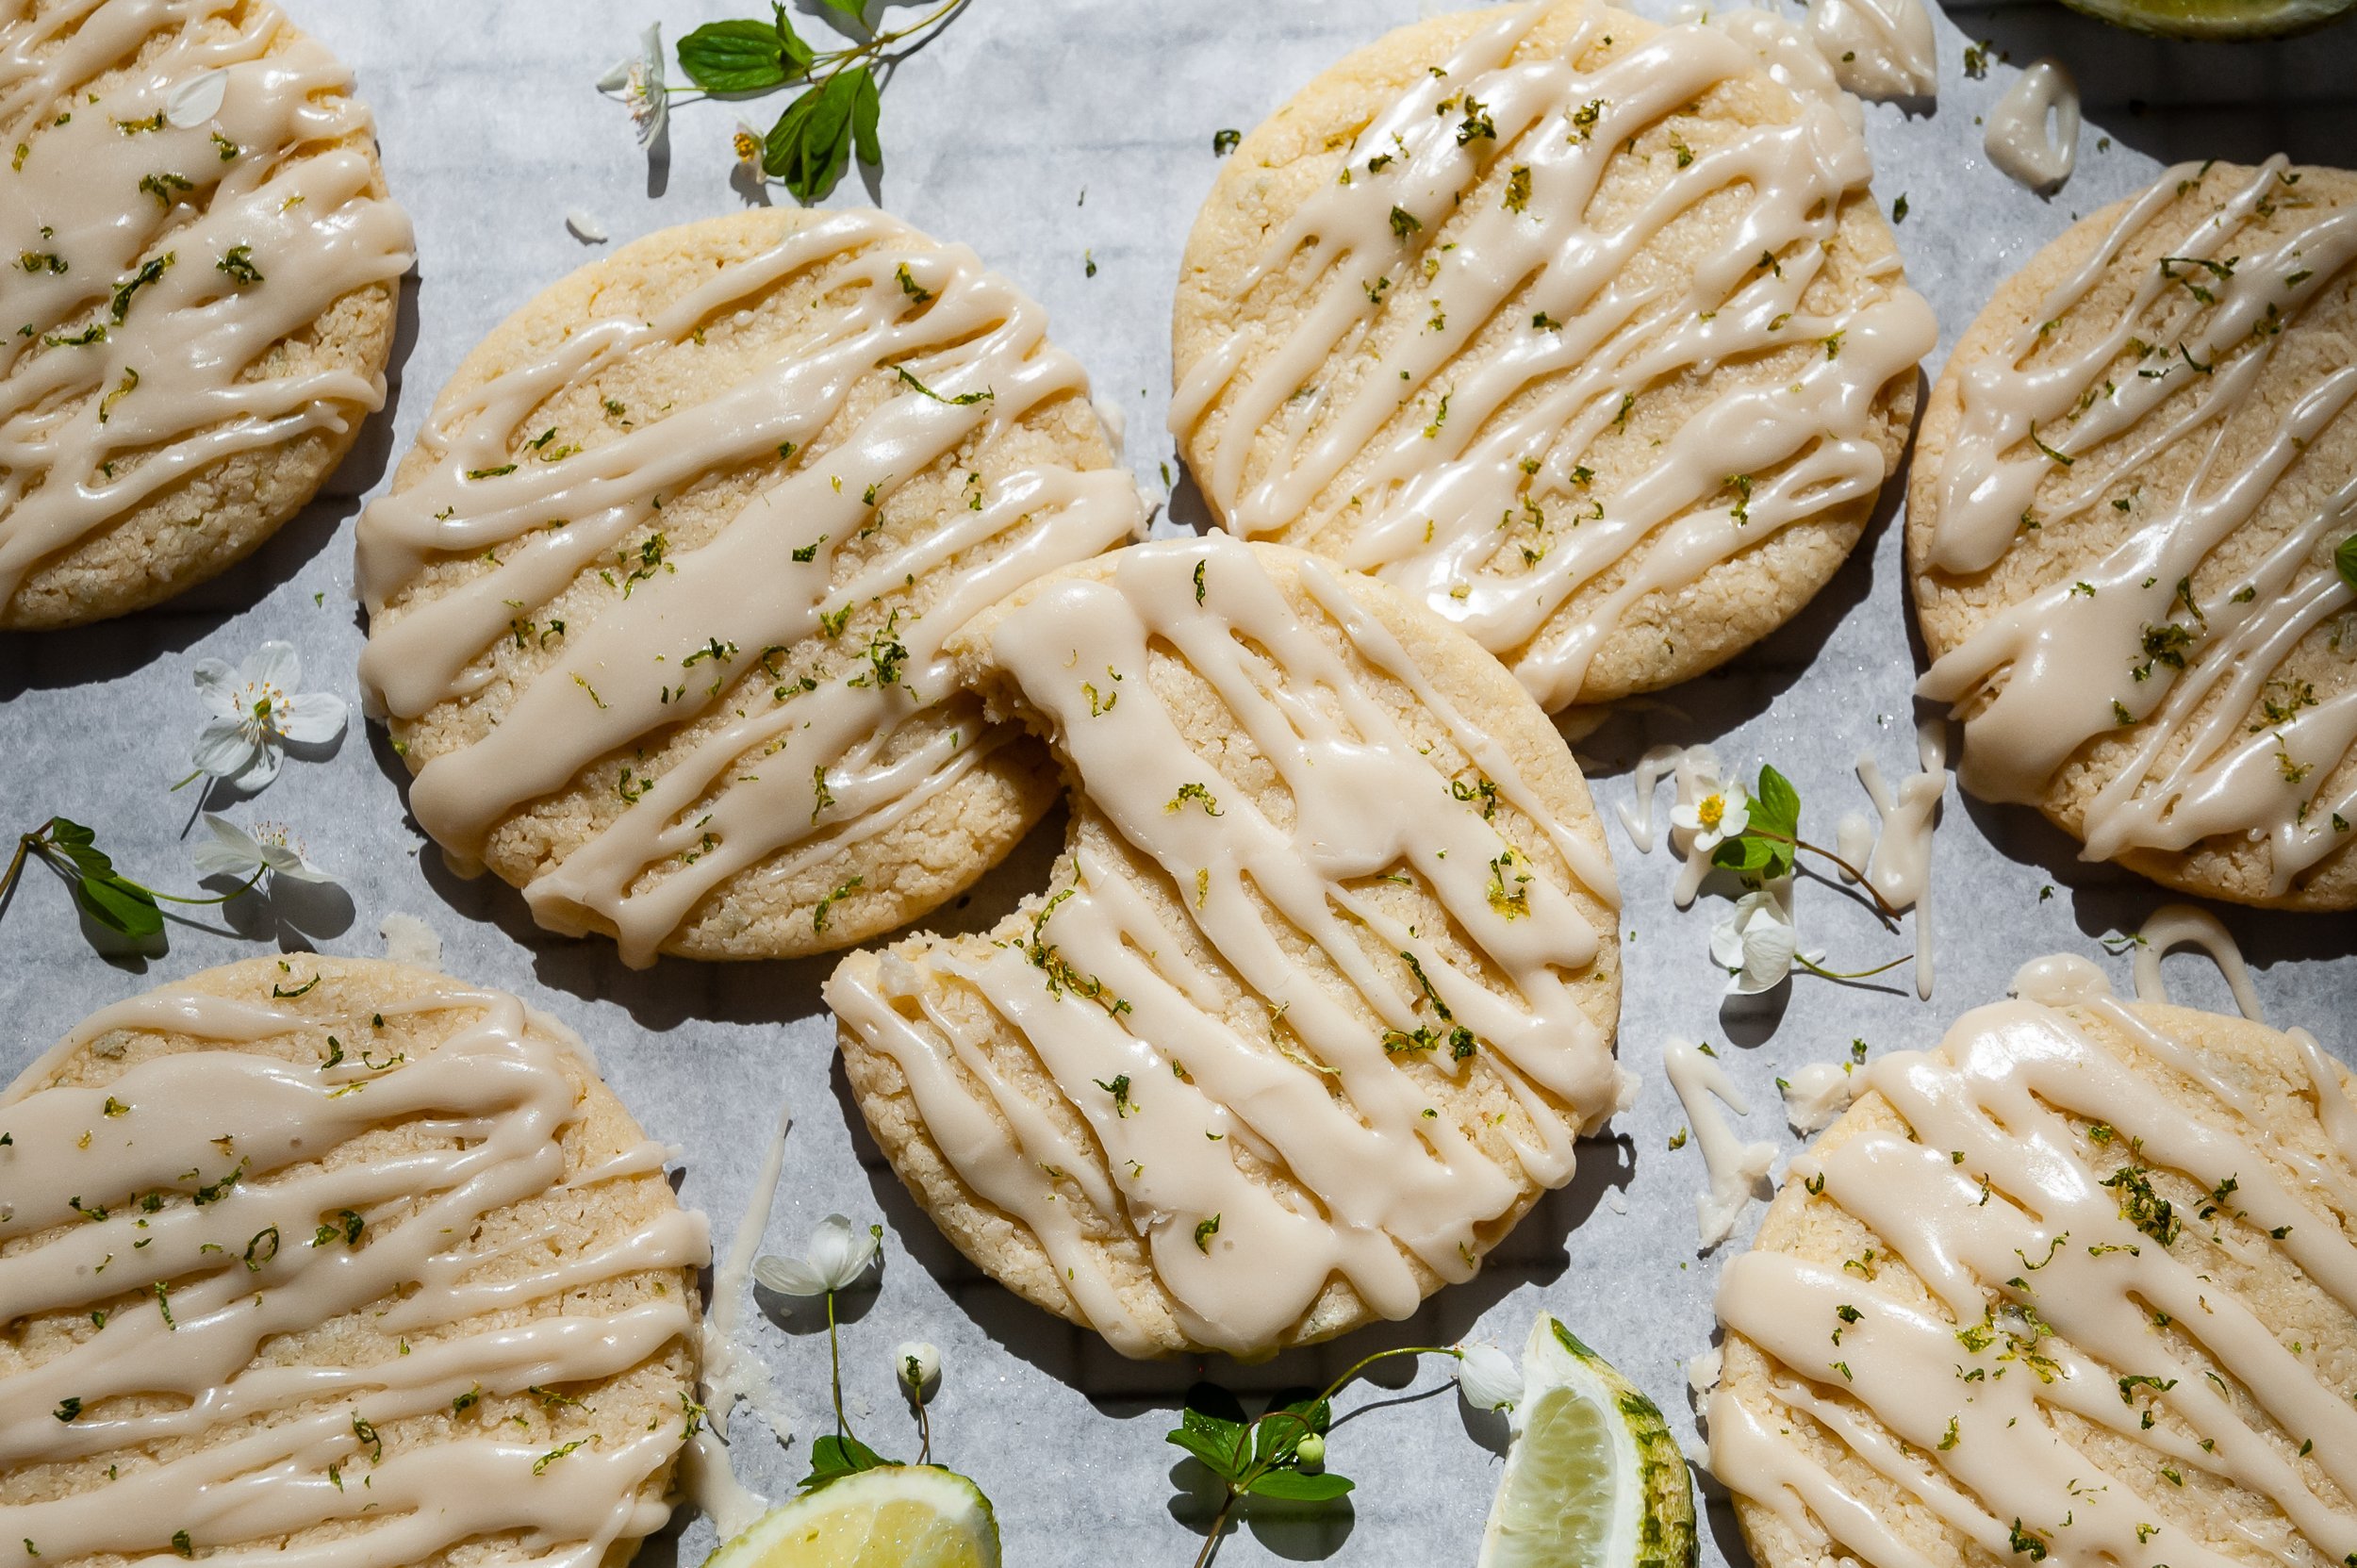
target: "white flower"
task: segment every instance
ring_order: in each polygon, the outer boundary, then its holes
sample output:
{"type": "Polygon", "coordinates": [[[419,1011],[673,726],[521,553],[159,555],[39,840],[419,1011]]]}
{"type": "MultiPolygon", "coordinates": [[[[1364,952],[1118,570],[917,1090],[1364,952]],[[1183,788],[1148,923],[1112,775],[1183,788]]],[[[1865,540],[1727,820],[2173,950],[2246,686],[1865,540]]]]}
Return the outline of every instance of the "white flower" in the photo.
{"type": "Polygon", "coordinates": [[[1680,802],[1672,808],[1672,824],[1691,835],[1691,853],[1707,856],[1724,840],[1739,836],[1748,827],[1749,797],[1739,784],[1730,784],[1705,794],[1691,803],[1680,802]]]}
{"type": "Polygon", "coordinates": [[[895,1347],[892,1354],[897,1378],[909,1392],[920,1395],[938,1379],[940,1373],[940,1354],[936,1346],[927,1342],[903,1342],[895,1347]]]}
{"type": "Polygon", "coordinates": [[[1461,1345],[1456,1347],[1459,1360],[1457,1378],[1462,1398],[1474,1408],[1485,1411],[1508,1410],[1519,1403],[1523,1395],[1523,1378],[1517,1362],[1504,1351],[1489,1345],[1461,1345]]]}
{"type": "Polygon", "coordinates": [[[762,178],[766,145],[765,135],[740,117],[731,140],[739,171],[756,179],[762,178]]]}
{"type": "Polygon", "coordinates": [[[880,1225],[858,1230],[845,1215],[830,1213],[815,1230],[805,1258],[765,1256],[758,1258],[752,1269],[757,1281],[772,1291],[794,1296],[816,1296],[846,1289],[859,1281],[877,1256],[882,1232],[880,1225]]]}
{"type": "Polygon", "coordinates": [[[1750,892],[1738,900],[1731,916],[1715,926],[1710,945],[1713,960],[1734,975],[1728,993],[1736,995],[1756,995],[1772,989],[1787,979],[1797,952],[1797,934],[1788,911],[1774,891],[1750,892]]]}
{"type": "Polygon", "coordinates": [[[263,872],[308,883],[333,883],[333,875],[309,861],[304,846],[283,823],[256,823],[252,830],[241,829],[215,813],[205,812],[200,818],[211,836],[191,846],[191,858],[201,876],[228,875],[243,880],[255,879],[263,872]]]}
{"type": "Polygon", "coordinates": [[[659,24],[651,24],[642,35],[640,54],[618,62],[596,83],[599,91],[620,100],[630,110],[642,147],[651,147],[664,136],[668,124],[668,95],[659,24]]]}
{"type": "Polygon", "coordinates": [[[301,660],[291,644],[274,640],[266,642],[238,668],[211,657],[197,662],[192,676],[208,714],[192,749],[190,761],[198,773],[212,775],[241,790],[256,791],[275,779],[286,743],[315,744],[330,741],[341,734],[347,719],[346,703],[333,694],[295,692],[301,674],[301,660]]]}

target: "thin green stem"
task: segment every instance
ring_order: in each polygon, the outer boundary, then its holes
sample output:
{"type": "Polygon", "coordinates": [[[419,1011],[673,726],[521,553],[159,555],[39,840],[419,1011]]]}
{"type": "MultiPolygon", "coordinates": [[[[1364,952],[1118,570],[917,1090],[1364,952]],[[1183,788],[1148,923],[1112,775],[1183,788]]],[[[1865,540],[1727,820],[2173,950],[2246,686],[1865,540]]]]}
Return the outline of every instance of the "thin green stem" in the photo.
{"type": "Polygon", "coordinates": [[[1762,838],[1789,845],[1796,850],[1815,854],[1826,860],[1865,892],[1884,917],[1895,926],[1900,921],[1902,912],[1887,900],[1867,877],[1864,871],[1835,852],[1806,841],[1761,828],[1751,828],[1749,832],[1762,838]]]}
{"type": "Polygon", "coordinates": [[[1865,979],[1886,972],[1910,961],[1914,955],[1909,953],[1881,966],[1862,971],[1849,972],[1835,971],[1824,967],[1797,953],[1794,961],[1809,971],[1823,978],[1844,982],[1865,979]]]}
{"type": "Polygon", "coordinates": [[[170,792],[176,792],[200,777],[205,776],[206,770],[199,767],[171,786],[170,792]]]}
{"type": "Polygon", "coordinates": [[[262,865],[256,867],[253,875],[236,888],[217,897],[199,898],[174,895],[158,891],[124,878],[118,879],[124,883],[158,900],[191,906],[206,906],[223,904],[253,889],[271,868],[262,865]]]}
{"type": "Polygon", "coordinates": [[[920,1450],[918,1461],[920,1465],[930,1463],[930,1424],[922,1389],[918,1388],[911,1390],[920,1433],[920,1450]]]}
{"type": "Polygon", "coordinates": [[[825,1296],[827,1312],[831,1362],[832,1394],[838,1438],[855,1437],[845,1415],[841,1387],[840,1358],[835,1308],[835,1293],[830,1289],[825,1296]]]}
{"type": "Polygon", "coordinates": [[[29,853],[45,838],[48,830],[45,826],[37,832],[21,834],[14,853],[4,875],[0,875],[0,903],[5,903],[14,887],[29,853]]]}
{"type": "Polygon", "coordinates": [[[1239,1495],[1233,1485],[1227,1485],[1225,1497],[1213,1519],[1193,1568],[1207,1568],[1222,1538],[1239,1495]]]}

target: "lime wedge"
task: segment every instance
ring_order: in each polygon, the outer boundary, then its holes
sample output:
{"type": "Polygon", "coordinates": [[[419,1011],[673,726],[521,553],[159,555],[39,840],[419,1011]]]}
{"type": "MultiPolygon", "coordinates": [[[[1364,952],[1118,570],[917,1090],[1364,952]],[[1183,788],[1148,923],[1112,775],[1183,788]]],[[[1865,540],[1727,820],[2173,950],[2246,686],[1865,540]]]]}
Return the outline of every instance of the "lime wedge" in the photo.
{"type": "Polygon", "coordinates": [[[991,1504],[971,1481],[948,1470],[929,1466],[886,1466],[847,1476],[770,1511],[707,1559],[704,1568],[998,1568],[1001,1553],[991,1504]]]}
{"type": "Polygon", "coordinates": [[[1540,1315],[1524,1353],[1524,1399],[1513,1414],[1513,1438],[1481,1546],[1477,1568],[1692,1568],[1699,1553],[1687,1462],[1656,1406],[1553,1316],[1540,1315]]]}
{"type": "Polygon", "coordinates": [[[2142,32],[2177,37],[2219,40],[2253,39],[2281,36],[2316,28],[2349,12],[2357,0],[2065,0],[2071,8],[2120,26],[2142,32]]]}

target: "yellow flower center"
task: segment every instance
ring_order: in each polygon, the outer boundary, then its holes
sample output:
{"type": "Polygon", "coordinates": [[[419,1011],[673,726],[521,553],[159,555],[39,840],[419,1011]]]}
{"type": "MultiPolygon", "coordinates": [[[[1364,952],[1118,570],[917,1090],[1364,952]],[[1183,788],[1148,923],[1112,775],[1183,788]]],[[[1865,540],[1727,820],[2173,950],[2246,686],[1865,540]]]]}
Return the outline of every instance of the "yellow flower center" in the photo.
{"type": "Polygon", "coordinates": [[[1697,806],[1697,817],[1705,830],[1715,832],[1719,830],[1725,815],[1725,803],[1722,796],[1715,794],[1704,799],[1697,806]]]}
{"type": "Polygon", "coordinates": [[[739,130],[733,136],[733,144],[735,155],[741,162],[752,163],[760,157],[764,150],[762,141],[749,131],[739,130]]]}

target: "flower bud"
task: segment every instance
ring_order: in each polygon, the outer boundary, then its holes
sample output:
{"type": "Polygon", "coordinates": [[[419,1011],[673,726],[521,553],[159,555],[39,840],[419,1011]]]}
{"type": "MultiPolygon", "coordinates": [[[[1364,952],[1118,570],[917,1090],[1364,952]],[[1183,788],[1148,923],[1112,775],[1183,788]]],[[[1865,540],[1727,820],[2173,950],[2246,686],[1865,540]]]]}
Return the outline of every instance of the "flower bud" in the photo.
{"type": "Polygon", "coordinates": [[[1459,1362],[1457,1376],[1461,1396],[1475,1409],[1486,1411],[1508,1410],[1519,1402],[1523,1395],[1523,1380],[1518,1364],[1505,1352],[1489,1345],[1467,1345],[1457,1347],[1459,1362]]]}
{"type": "Polygon", "coordinates": [[[1323,1435],[1312,1432],[1301,1438],[1296,1446],[1296,1454],[1300,1467],[1305,1470],[1315,1471],[1322,1467],[1326,1450],[1326,1441],[1323,1435]]]}
{"type": "Polygon", "coordinates": [[[920,1395],[938,1379],[940,1372],[940,1353],[933,1345],[924,1342],[902,1342],[892,1352],[896,1375],[903,1387],[913,1394],[920,1395]]]}

